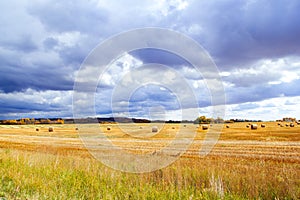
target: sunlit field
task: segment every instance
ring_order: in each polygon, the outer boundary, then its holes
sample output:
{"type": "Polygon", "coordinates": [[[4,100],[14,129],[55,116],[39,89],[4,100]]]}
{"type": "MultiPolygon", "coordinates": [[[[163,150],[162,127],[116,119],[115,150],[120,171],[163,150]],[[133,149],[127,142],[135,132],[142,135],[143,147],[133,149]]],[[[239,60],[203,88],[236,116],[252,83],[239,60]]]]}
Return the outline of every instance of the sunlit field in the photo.
{"type": "MultiPolygon", "coordinates": [[[[188,135],[196,133],[193,142],[185,152],[171,165],[162,169],[148,173],[127,173],[109,168],[93,157],[85,147],[78,134],[87,136],[91,133],[81,131],[81,126],[71,125],[51,125],[53,132],[49,132],[50,125],[0,125],[0,197],[8,199],[300,199],[300,124],[293,127],[287,126],[284,122],[282,127],[276,122],[266,122],[263,128],[260,122],[256,131],[246,127],[249,123],[234,123],[224,125],[219,140],[210,153],[204,157],[199,157],[199,151],[206,136],[207,131],[195,124],[172,124],[158,125],[160,131],[156,133],[151,133],[151,127],[156,124],[139,124],[134,125],[124,124],[95,124],[83,125],[93,130],[102,130],[113,145],[118,146],[132,154],[152,154],[165,147],[175,138],[177,132],[181,130],[188,135]]],[[[213,130],[216,125],[211,125],[208,130],[213,130]]]]}

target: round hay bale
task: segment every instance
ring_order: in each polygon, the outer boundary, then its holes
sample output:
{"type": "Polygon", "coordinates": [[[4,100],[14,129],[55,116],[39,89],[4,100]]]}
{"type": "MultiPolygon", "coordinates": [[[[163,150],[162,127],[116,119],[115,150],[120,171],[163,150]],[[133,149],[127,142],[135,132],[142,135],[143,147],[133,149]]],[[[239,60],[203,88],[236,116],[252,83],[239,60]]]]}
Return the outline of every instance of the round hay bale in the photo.
{"type": "Polygon", "coordinates": [[[152,132],[158,132],[158,127],[157,126],[153,126],[152,128],[152,132]]]}
{"type": "Polygon", "coordinates": [[[290,127],[294,127],[294,124],[292,123],[291,122],[290,127]]]}
{"type": "Polygon", "coordinates": [[[279,122],[277,125],[281,126],[281,124],[279,122]]]}
{"type": "Polygon", "coordinates": [[[183,126],[186,127],[186,125],[183,126]]]}
{"type": "Polygon", "coordinates": [[[107,130],[111,130],[111,127],[107,127],[107,130]]]}
{"type": "Polygon", "coordinates": [[[258,128],[257,124],[251,124],[251,128],[252,130],[256,130],[258,128]]]}
{"type": "Polygon", "coordinates": [[[54,131],[53,127],[49,127],[48,130],[49,132],[53,132],[54,131]]]}
{"type": "Polygon", "coordinates": [[[246,124],[246,128],[249,128],[251,126],[247,125],[246,124]]]}
{"type": "Polygon", "coordinates": [[[172,127],[172,129],[175,129],[175,127],[172,127]]]}
{"type": "Polygon", "coordinates": [[[267,126],[265,124],[261,124],[261,127],[264,128],[267,126]]]}
{"type": "Polygon", "coordinates": [[[36,128],[36,131],[39,131],[39,128],[36,128]]]}
{"type": "Polygon", "coordinates": [[[141,126],[138,128],[143,129],[143,127],[141,126]]]}
{"type": "Polygon", "coordinates": [[[202,130],[207,130],[208,129],[208,125],[202,125],[202,130]]]}
{"type": "Polygon", "coordinates": [[[290,124],[286,124],[286,127],[290,126],[288,125],[290,124]]]}
{"type": "Polygon", "coordinates": [[[75,130],[79,130],[76,126],[75,130]]]}
{"type": "Polygon", "coordinates": [[[226,125],[226,128],[230,128],[229,125],[226,125]]]}

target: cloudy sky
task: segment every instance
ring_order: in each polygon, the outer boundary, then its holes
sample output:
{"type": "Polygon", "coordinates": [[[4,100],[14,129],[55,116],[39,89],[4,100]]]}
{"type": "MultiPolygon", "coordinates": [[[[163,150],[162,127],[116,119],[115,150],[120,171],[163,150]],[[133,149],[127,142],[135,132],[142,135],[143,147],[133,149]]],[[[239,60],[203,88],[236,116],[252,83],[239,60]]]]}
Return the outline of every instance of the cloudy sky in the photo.
{"type": "MultiPolygon", "coordinates": [[[[0,119],[31,117],[73,117],[73,93],[74,82],[93,82],[93,70],[83,69],[82,65],[94,49],[109,38],[132,29],[151,27],[165,28],[184,34],[199,43],[208,53],[217,67],[226,94],[226,113],[224,118],[240,118],[273,120],[288,116],[300,118],[300,2],[296,0],[285,1],[253,0],[238,1],[234,0],[217,1],[193,0],[147,0],[143,1],[133,0],[123,1],[111,0],[67,1],[43,0],[13,0],[0,2],[0,119]],[[78,80],[78,73],[82,74],[78,80]]],[[[124,116],[157,119],[180,119],[183,113],[190,113],[183,118],[194,119],[198,114],[212,116],[211,88],[207,85],[206,78],[189,63],[181,57],[172,53],[156,49],[141,49],[121,54],[112,61],[105,71],[97,77],[98,83],[91,100],[95,102],[95,114],[102,117],[113,116],[124,116]],[[196,104],[190,100],[196,98],[196,104]]],[[[75,108],[76,112],[89,115],[83,95],[83,103],[75,108]]]]}

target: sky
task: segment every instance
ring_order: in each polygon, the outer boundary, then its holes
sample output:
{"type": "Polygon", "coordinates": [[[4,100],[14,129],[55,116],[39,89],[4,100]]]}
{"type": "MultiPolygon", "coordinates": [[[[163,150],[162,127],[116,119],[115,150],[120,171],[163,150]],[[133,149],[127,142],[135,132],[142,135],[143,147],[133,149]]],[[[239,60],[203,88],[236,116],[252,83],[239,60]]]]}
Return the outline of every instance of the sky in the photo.
{"type": "MultiPolygon", "coordinates": [[[[82,67],[95,48],[108,39],[127,31],[149,27],[163,28],[183,34],[198,43],[207,53],[216,66],[224,88],[223,90],[226,98],[224,118],[274,120],[286,117],[300,117],[300,2],[296,0],[285,1],[259,0],[217,0],[213,1],[197,0],[147,0],[143,1],[133,0],[124,1],[108,0],[71,1],[39,0],[13,0],[0,2],[0,119],[11,119],[27,117],[42,118],[59,117],[72,118],[75,110],[83,116],[90,115],[87,104],[93,100],[95,116],[104,117],[116,116],[155,119],[183,119],[194,120],[198,115],[214,116],[213,106],[219,107],[211,102],[211,86],[206,83],[215,80],[211,77],[205,77],[190,63],[179,55],[157,49],[139,49],[118,55],[110,64],[103,73],[96,77],[94,72],[82,67]],[[97,79],[98,84],[91,98],[83,100],[82,104],[74,106],[73,102],[74,94],[73,88],[76,81],[92,82],[93,77],[97,79]],[[127,82],[134,77],[134,81],[127,82]]],[[[156,38],[162,45],[164,38],[156,38]]]]}

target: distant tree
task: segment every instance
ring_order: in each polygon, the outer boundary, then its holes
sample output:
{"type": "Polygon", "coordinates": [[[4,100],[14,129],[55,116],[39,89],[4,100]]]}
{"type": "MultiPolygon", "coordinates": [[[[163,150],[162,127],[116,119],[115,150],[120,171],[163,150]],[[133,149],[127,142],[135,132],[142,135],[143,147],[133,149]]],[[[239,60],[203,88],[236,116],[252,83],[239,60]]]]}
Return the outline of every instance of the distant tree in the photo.
{"type": "Polygon", "coordinates": [[[223,119],[219,117],[217,119],[211,118],[206,118],[206,116],[199,116],[195,121],[194,119],[194,123],[197,124],[202,124],[217,123],[224,123],[224,119],[223,119]]]}
{"type": "Polygon", "coordinates": [[[206,116],[201,116],[197,118],[194,122],[196,124],[201,124],[210,123],[210,119],[206,118],[206,116]]]}

